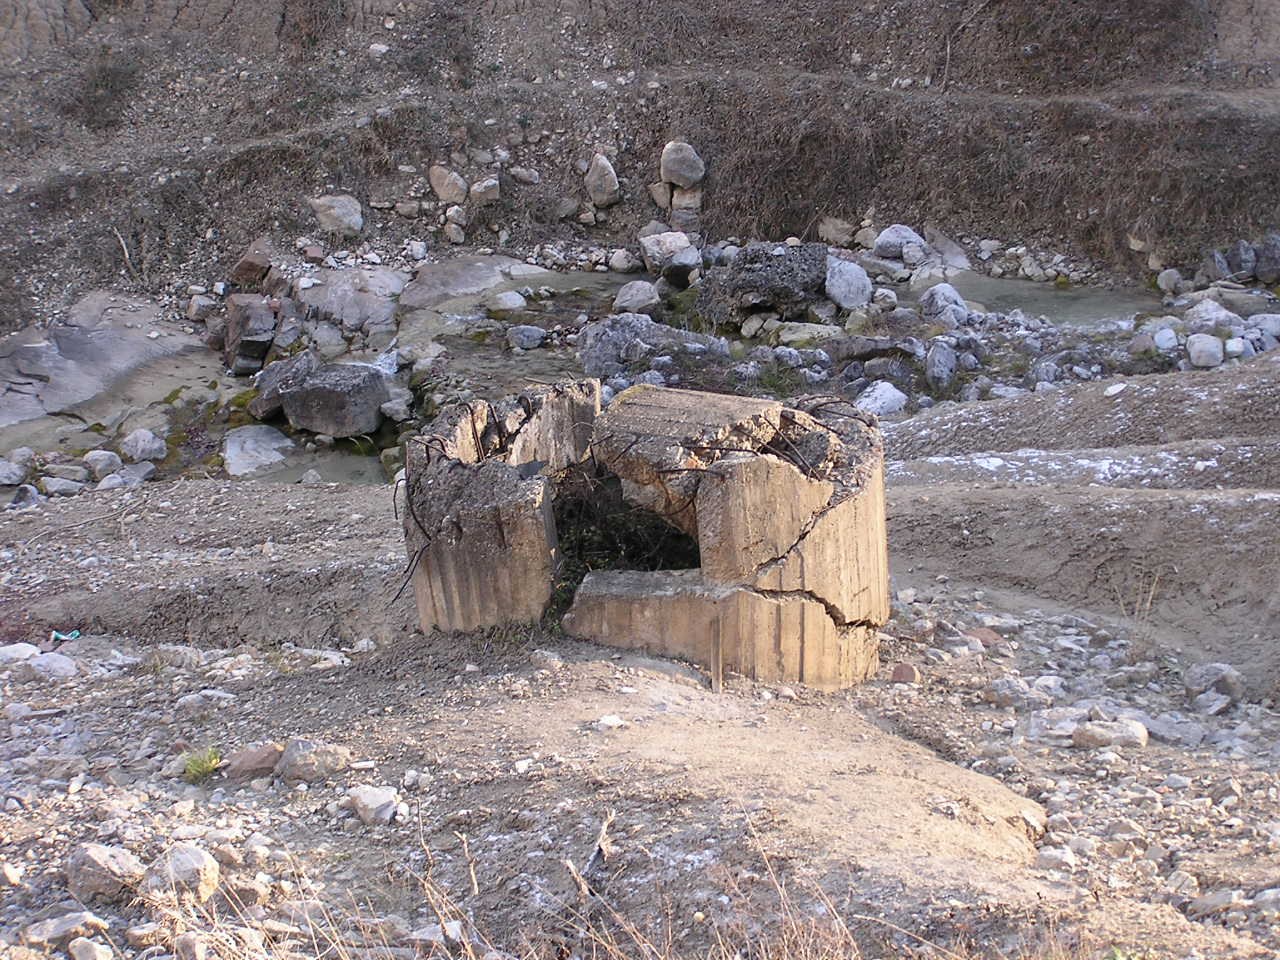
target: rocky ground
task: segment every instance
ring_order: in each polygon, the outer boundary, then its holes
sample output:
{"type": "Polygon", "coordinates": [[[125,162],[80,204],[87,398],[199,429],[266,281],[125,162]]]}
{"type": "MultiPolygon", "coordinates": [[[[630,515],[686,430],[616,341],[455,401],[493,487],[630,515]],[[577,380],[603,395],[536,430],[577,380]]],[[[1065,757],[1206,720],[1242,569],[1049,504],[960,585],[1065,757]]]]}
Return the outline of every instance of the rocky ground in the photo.
{"type": "MultiPolygon", "coordinates": [[[[894,617],[884,632],[882,677],[839,696],[738,681],[716,696],[696,670],[563,640],[554,629],[449,638],[415,633],[409,598],[396,599],[405,557],[390,488],[184,480],[118,489],[4,515],[4,668],[5,922],[15,953],[110,943],[123,955],[258,949],[304,954],[317,929],[360,954],[406,955],[487,931],[498,949],[553,943],[582,903],[571,870],[591,871],[609,908],[668,927],[677,950],[701,949],[716,930],[736,929],[771,893],[770,868],[795,881],[820,883],[845,914],[880,917],[928,939],[977,942],[980,956],[1052,927],[1069,941],[1160,956],[1264,957],[1277,950],[1279,811],[1274,683],[1275,486],[1268,483],[1274,360],[1259,360],[1224,371],[1145,378],[1110,396],[1104,384],[977,404],[947,405],[889,426],[894,617]],[[1154,489],[1141,471],[1088,469],[1097,459],[1154,458],[1167,449],[1240,451],[1249,437],[1260,454],[1248,464],[1199,459],[1216,482],[1154,489]],[[425,891],[448,890],[460,927],[443,927],[425,891]],[[600,828],[612,812],[610,859],[588,867],[600,828]],[[974,474],[1010,461],[1013,477],[974,474]],[[181,909],[166,898],[173,886],[190,894],[181,909]]],[[[916,940],[866,922],[857,936],[909,952],[916,940]]]]}
{"type": "Polygon", "coordinates": [[[0,954],[17,958],[286,958],[787,956],[1205,960],[1280,955],[1280,431],[1280,239],[1274,220],[1274,3],[1005,5],[864,4],[855,26],[832,5],[528,3],[0,1],[0,331],[0,605],[0,954]],[[637,383],[781,398],[832,393],[880,417],[886,440],[893,606],[874,679],[839,695],[731,677],[721,693],[697,668],[568,640],[556,622],[458,637],[420,632],[407,583],[400,485],[405,445],[451,401],[498,397],[583,374],[601,379],[604,403],[637,383]],[[768,62],[777,31],[803,38],[786,62],[768,62]]]}

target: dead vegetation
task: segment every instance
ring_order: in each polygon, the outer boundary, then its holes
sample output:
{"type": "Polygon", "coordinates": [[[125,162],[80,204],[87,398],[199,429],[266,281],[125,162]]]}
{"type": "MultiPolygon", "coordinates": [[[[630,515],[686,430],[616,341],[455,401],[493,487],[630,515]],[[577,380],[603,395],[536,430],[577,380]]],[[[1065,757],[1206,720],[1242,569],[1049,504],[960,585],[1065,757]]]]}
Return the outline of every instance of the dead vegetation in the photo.
{"type": "Polygon", "coordinates": [[[132,103],[134,94],[144,72],[145,54],[136,47],[126,48],[103,44],[90,59],[79,77],[65,95],[60,107],[64,115],[96,132],[111,130],[120,124],[132,103]]]}

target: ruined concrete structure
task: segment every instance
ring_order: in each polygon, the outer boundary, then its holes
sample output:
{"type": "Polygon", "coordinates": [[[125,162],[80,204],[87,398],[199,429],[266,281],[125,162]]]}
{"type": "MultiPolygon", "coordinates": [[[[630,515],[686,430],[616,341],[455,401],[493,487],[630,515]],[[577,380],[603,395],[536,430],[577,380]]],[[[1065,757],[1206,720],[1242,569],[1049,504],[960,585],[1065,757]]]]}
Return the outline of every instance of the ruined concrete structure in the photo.
{"type": "Polygon", "coordinates": [[[709,668],[716,683],[726,670],[763,680],[791,680],[831,690],[862,681],[878,667],[876,630],[889,616],[882,445],[873,417],[834,397],[804,397],[787,406],[779,402],[638,385],[618,395],[602,415],[597,380],[540,388],[497,404],[475,401],[450,408],[408,446],[406,531],[418,608],[424,629],[465,630],[542,617],[551,599],[560,556],[552,505],[559,481],[571,468],[619,478],[625,499],[696,539],[701,566],[690,570],[598,570],[587,574],[562,622],[567,633],[601,643],[687,659],[709,668]]]}

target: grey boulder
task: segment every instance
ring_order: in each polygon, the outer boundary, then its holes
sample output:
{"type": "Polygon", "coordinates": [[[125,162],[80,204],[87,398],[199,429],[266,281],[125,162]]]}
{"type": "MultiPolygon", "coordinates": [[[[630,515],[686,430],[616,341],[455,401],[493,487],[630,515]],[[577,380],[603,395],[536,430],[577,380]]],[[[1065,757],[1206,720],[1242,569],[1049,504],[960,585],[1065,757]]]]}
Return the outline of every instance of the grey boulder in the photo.
{"type": "Polygon", "coordinates": [[[375,367],[367,364],[343,364],[335,363],[320,367],[300,384],[283,395],[283,408],[286,417],[295,428],[336,437],[347,437],[372,433],[378,429],[382,418],[380,406],[391,398],[383,373],[375,367]]]}
{"type": "Polygon", "coordinates": [[[144,461],[163,460],[167,453],[165,441],[157,436],[149,430],[141,428],[133,431],[120,442],[120,449],[126,458],[135,463],[144,461]]]}

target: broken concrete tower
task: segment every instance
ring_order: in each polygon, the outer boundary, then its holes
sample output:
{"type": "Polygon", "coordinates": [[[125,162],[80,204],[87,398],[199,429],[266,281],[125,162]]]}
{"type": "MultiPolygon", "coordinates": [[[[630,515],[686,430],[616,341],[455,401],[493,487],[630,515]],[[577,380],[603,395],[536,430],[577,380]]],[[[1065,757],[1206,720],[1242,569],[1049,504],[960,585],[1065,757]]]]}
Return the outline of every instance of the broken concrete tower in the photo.
{"type": "Polygon", "coordinates": [[[591,380],[536,389],[494,404],[479,399],[447,408],[421,435],[408,441],[406,455],[406,537],[419,616],[424,630],[468,631],[504,623],[539,620],[551,599],[558,557],[557,540],[552,510],[553,490],[551,476],[586,457],[593,423],[600,410],[600,382],[591,380]]]}
{"type": "Polygon", "coordinates": [[[409,444],[407,537],[420,616],[424,629],[465,630],[542,616],[551,600],[559,559],[553,500],[574,471],[598,484],[620,481],[623,498],[696,540],[700,567],[686,570],[595,570],[586,575],[563,622],[567,633],[606,644],[688,659],[709,668],[715,681],[727,670],[762,680],[789,680],[831,690],[862,681],[878,668],[877,629],[889,616],[882,446],[874,418],[833,397],[806,397],[792,404],[639,385],[621,393],[601,416],[598,381],[542,388],[494,405],[478,400],[452,407],[409,444]]]}

